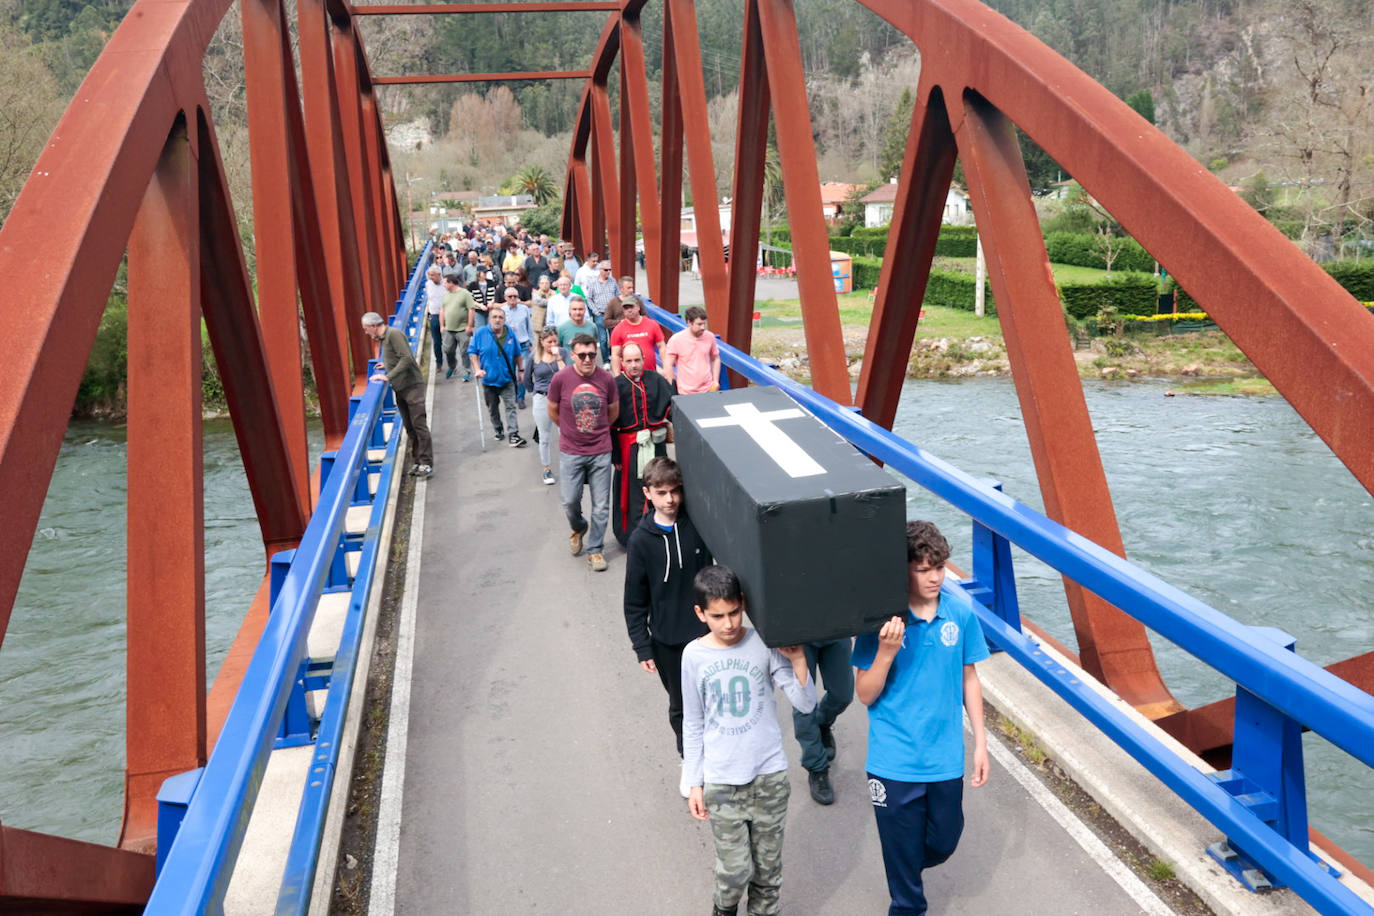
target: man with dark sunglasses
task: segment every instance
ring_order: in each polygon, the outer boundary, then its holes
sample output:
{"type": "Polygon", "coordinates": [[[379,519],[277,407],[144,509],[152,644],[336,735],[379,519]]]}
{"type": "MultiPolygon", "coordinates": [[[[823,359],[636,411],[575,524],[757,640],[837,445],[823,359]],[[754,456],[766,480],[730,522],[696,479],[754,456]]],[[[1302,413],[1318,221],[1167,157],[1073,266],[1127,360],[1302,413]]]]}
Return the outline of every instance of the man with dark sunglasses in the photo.
{"type": "Polygon", "coordinates": [[[610,515],[611,471],[612,458],[611,425],[619,416],[619,394],[614,378],[597,364],[597,341],[591,334],[579,334],[571,340],[573,364],[559,371],[551,381],[547,397],[549,417],[560,427],[560,494],[572,533],[568,539],[572,556],[581,554],[585,544],[590,569],[599,572],[608,569],[603,553],[604,539],[610,515]],[[583,517],[582,496],[584,485],[591,489],[590,521],[583,517]]]}

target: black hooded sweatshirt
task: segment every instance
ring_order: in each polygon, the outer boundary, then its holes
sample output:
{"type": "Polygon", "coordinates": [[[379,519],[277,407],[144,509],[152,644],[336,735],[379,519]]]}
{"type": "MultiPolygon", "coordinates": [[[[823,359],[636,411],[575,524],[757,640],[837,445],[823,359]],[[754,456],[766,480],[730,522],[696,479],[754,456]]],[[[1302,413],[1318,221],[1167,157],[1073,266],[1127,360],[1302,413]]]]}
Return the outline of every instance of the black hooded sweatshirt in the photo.
{"type": "Polygon", "coordinates": [[[649,509],[631,534],[627,549],[624,608],[628,632],[638,661],[653,658],[651,639],[670,645],[682,645],[706,633],[708,627],[694,613],[693,579],[698,571],[713,563],[712,555],[685,512],[681,510],[673,530],[665,531],[653,520],[654,512],[649,509]]]}

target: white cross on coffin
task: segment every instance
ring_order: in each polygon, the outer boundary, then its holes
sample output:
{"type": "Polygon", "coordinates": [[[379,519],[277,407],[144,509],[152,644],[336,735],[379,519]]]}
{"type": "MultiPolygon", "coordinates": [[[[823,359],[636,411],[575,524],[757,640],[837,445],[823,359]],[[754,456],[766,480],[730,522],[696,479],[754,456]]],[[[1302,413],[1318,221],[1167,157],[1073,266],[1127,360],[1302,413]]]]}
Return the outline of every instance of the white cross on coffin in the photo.
{"type": "Polygon", "coordinates": [[[798,478],[825,474],[826,470],[789,436],[774,424],[775,420],[798,418],[808,415],[796,408],[762,411],[753,403],[726,404],[725,410],[729,416],[701,419],[698,424],[704,428],[738,426],[755,441],[776,464],[792,478],[798,478]]]}

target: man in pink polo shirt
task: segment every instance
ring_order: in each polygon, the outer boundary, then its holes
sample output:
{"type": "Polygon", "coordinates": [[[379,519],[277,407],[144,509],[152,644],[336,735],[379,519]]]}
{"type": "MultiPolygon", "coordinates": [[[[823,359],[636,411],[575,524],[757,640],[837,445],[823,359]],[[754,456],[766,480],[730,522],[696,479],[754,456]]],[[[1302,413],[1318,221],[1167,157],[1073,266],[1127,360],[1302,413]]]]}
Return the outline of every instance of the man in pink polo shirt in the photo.
{"type": "Polygon", "coordinates": [[[688,327],[672,335],[664,349],[664,361],[663,374],[671,380],[676,376],[677,392],[681,394],[711,392],[719,389],[721,362],[715,334],[707,330],[707,313],[701,307],[692,306],[683,314],[688,327]]]}

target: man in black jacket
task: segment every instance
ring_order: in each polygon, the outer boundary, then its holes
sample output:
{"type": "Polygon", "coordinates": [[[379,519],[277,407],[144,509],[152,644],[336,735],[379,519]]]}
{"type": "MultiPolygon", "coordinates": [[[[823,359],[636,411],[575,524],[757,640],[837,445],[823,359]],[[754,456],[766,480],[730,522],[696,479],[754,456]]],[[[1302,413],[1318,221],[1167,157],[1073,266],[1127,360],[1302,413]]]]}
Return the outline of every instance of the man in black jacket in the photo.
{"type": "MultiPolygon", "coordinates": [[[[658,674],[669,697],[669,720],[676,737],[677,752],[682,755],[683,699],[681,681],[681,657],[686,644],[708,631],[694,611],[693,579],[699,570],[713,564],[712,554],[683,510],[682,475],[677,463],[665,456],[652,459],[643,472],[644,491],[655,511],[646,512],[630,538],[627,551],[624,608],[628,632],[639,664],[644,671],[658,674]]],[[[680,784],[681,795],[688,796],[690,789],[680,784]]]]}

